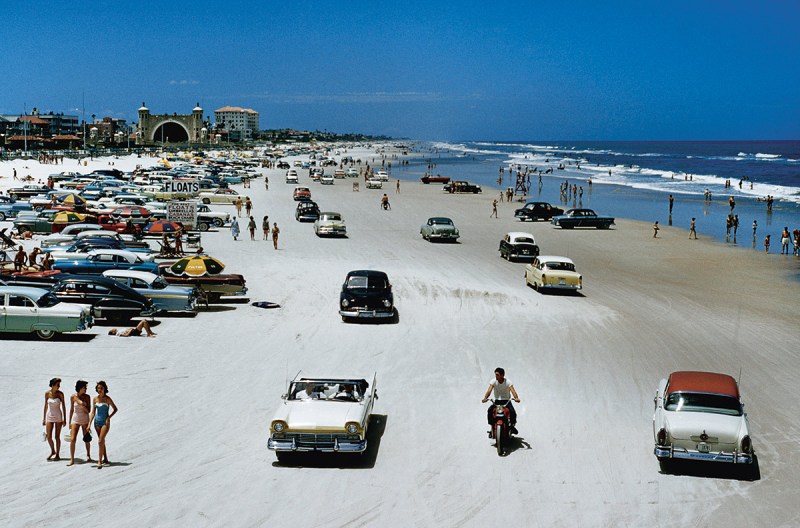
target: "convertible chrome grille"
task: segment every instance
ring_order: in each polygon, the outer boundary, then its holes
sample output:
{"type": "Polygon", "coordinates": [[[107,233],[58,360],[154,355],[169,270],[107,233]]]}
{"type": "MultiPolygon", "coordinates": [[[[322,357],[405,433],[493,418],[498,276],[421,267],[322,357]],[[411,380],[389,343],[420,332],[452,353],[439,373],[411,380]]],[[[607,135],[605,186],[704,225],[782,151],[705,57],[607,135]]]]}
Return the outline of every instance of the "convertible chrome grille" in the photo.
{"type": "Polygon", "coordinates": [[[286,439],[290,441],[294,439],[298,447],[313,448],[333,448],[336,440],[342,442],[347,440],[347,434],[322,434],[300,433],[286,433],[286,439]]]}

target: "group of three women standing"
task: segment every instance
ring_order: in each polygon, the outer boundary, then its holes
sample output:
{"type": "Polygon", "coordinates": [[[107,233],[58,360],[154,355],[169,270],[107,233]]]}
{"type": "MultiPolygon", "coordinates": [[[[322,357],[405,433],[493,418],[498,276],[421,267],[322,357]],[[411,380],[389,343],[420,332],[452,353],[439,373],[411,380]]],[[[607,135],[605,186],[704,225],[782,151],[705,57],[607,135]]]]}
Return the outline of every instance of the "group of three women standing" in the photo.
{"type": "MultiPolygon", "coordinates": [[[[98,439],[99,450],[97,464],[98,469],[109,464],[106,448],[106,437],[110,429],[110,420],[118,410],[114,402],[108,395],[108,387],[105,381],[98,381],[95,389],[98,395],[92,400],[87,393],[88,383],[82,380],[76,381],[75,392],[70,399],[70,462],[66,465],[70,466],[74,464],[75,447],[78,436],[81,432],[86,446],[87,462],[92,462],[90,451],[91,443],[90,424],[93,423],[98,439]]],[[[61,378],[52,378],[49,383],[50,388],[45,394],[43,424],[51,452],[46,460],[60,461],[61,429],[67,424],[65,398],[60,388],[61,378]]]]}

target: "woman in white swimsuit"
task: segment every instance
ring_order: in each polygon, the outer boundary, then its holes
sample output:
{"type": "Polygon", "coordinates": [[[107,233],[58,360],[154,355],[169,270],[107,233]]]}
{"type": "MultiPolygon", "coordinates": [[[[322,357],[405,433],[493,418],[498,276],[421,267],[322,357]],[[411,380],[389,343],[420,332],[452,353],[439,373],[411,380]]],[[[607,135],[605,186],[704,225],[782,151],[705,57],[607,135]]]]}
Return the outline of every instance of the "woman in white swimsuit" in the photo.
{"type": "Polygon", "coordinates": [[[65,419],[66,413],[64,399],[64,395],[60,388],[61,378],[52,378],[49,383],[50,389],[44,394],[43,424],[51,451],[47,459],[57,461],[61,459],[59,455],[61,442],[60,435],[61,429],[66,423],[65,419]]]}
{"type": "MultiPolygon", "coordinates": [[[[79,379],[75,387],[76,393],[71,396],[70,425],[71,432],[70,449],[70,461],[66,466],[70,466],[74,464],[74,458],[76,442],[80,434],[81,439],[89,430],[89,414],[91,406],[91,399],[87,393],[87,388],[88,382],[79,379]]],[[[85,442],[87,457],[87,462],[92,462],[90,454],[91,442],[85,442]]]]}

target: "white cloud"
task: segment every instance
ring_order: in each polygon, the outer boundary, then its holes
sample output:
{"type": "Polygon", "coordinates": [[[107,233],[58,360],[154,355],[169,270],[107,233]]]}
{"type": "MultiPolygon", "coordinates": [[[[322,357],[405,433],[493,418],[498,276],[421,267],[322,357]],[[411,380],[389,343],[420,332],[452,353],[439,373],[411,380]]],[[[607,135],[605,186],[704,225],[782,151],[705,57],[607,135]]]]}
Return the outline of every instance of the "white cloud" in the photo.
{"type": "Polygon", "coordinates": [[[195,85],[199,84],[199,81],[195,80],[170,80],[168,84],[171,85],[195,85]]]}

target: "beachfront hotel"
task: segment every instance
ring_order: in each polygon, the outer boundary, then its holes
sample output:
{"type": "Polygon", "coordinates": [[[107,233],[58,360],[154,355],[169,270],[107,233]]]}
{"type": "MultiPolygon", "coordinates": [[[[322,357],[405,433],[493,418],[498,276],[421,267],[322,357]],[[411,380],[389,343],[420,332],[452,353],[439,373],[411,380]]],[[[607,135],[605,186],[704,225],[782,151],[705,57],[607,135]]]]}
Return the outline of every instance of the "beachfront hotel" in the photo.
{"type": "Polygon", "coordinates": [[[216,127],[227,130],[230,135],[230,139],[236,141],[250,139],[256,134],[259,129],[259,114],[256,110],[232,106],[226,106],[219,109],[215,110],[214,114],[216,127]]]}

